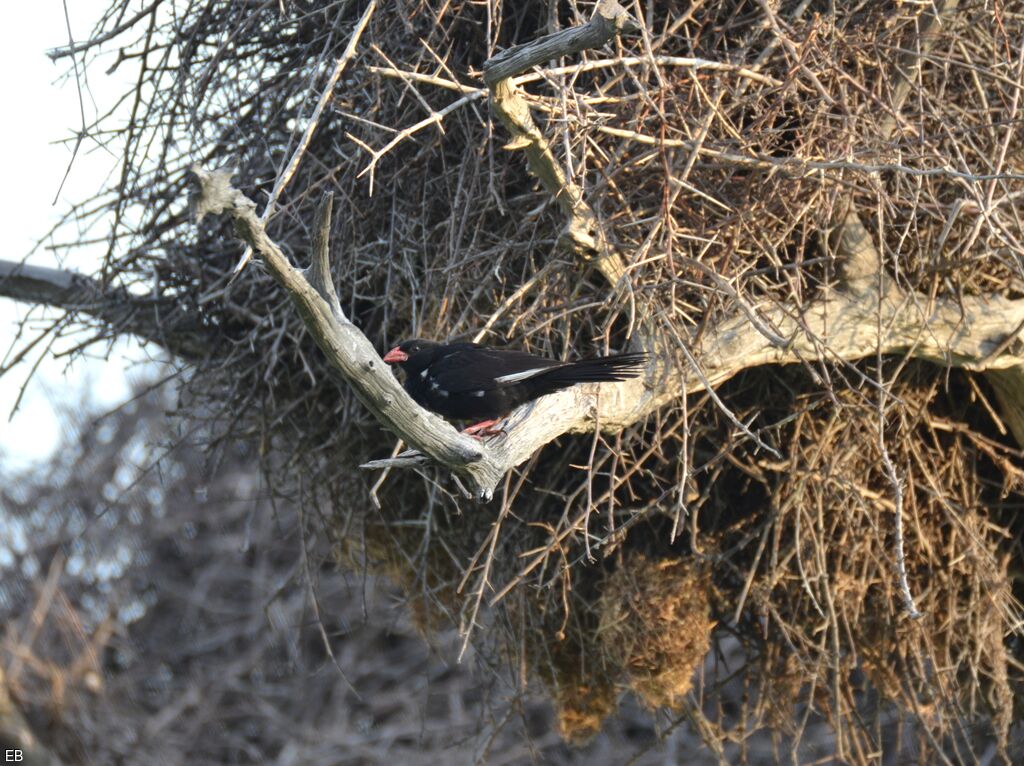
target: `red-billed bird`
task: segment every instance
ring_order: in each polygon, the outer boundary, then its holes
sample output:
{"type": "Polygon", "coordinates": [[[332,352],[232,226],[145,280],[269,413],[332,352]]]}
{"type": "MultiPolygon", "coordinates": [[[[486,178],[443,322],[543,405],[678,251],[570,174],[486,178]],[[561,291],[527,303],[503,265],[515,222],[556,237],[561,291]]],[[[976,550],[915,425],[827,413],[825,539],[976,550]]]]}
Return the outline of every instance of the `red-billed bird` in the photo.
{"type": "Polygon", "coordinates": [[[587,359],[576,362],[561,362],[518,351],[494,349],[472,343],[443,344],[423,339],[411,339],[391,349],[382,360],[400,366],[406,374],[405,389],[418,404],[446,418],[482,421],[466,429],[466,433],[495,433],[492,427],[520,405],[579,383],[619,382],[639,376],[647,357],[640,352],[587,359]]]}

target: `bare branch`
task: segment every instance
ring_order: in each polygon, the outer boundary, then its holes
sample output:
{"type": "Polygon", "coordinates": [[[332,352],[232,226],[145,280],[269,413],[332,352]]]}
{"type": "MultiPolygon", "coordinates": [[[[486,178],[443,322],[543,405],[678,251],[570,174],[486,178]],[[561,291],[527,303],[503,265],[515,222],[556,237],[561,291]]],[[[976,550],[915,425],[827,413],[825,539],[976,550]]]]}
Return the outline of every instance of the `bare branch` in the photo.
{"type": "Polygon", "coordinates": [[[635,23],[615,0],[602,0],[597,6],[590,23],[567,29],[500,53],[484,64],[484,78],[491,90],[491,104],[513,138],[505,148],[524,150],[531,169],[569,218],[566,231],[578,257],[595,260],[595,265],[611,286],[617,287],[626,272],[622,257],[610,248],[604,231],[593,210],[584,200],[582,190],[565,172],[551,150],[549,143],[532,118],[529,104],[512,78],[531,67],[558,57],[602,46],[621,32],[637,29],[635,23]]]}
{"type": "MultiPolygon", "coordinates": [[[[810,360],[851,361],[877,354],[900,354],[973,370],[1012,368],[1024,364],[1024,357],[1009,337],[1018,334],[1024,320],[1024,303],[995,296],[929,300],[923,295],[904,293],[889,279],[865,279],[881,261],[867,231],[853,213],[835,235],[849,262],[848,281],[822,295],[799,315],[780,305],[761,310],[759,317],[772,332],[764,333],[744,310],[720,322],[702,337],[704,374],[680,373],[664,359],[654,359],[645,378],[605,386],[579,386],[541,399],[513,414],[506,436],[478,445],[414,403],[387,370],[365,336],[346,319],[337,304],[333,304],[294,267],[268,237],[251,201],[229,185],[229,173],[195,170],[204,189],[196,204],[197,215],[225,211],[232,215],[241,237],[263,257],[274,278],[289,292],[318,344],[378,419],[416,449],[468,481],[477,497],[489,498],[502,476],[561,434],[592,430],[596,419],[607,432],[618,432],[686,393],[725,381],[741,370],[761,364],[791,364],[810,360]]],[[[365,467],[421,465],[421,459],[405,454],[401,460],[375,461],[365,467]]],[[[551,157],[547,144],[534,126],[539,158],[551,157]]],[[[325,254],[323,242],[315,247],[314,263],[325,254]]],[[[318,230],[324,230],[326,208],[321,208],[318,230]]],[[[588,210],[578,195],[573,211],[588,210]]],[[[579,192],[567,180],[563,190],[579,192]]],[[[556,163],[546,167],[562,174],[556,163]]]]}
{"type": "Polygon", "coordinates": [[[182,359],[200,359],[208,352],[199,318],[185,313],[174,299],[144,297],[71,271],[37,266],[9,261],[0,261],[0,296],[31,304],[44,305],[92,316],[108,326],[110,334],[130,334],[161,346],[182,359]]]}
{"type": "Polygon", "coordinates": [[[104,33],[79,43],[71,42],[68,46],[52,49],[47,55],[54,61],[86,51],[112,39],[133,27],[152,13],[164,0],[155,0],[133,16],[104,33]]]}
{"type": "MultiPolygon", "coordinates": [[[[904,293],[889,281],[884,296],[876,290],[845,286],[828,292],[799,315],[781,305],[761,310],[761,319],[789,341],[782,347],[755,327],[742,309],[705,332],[700,345],[703,376],[692,369],[682,372],[661,360],[654,361],[643,378],[602,386],[598,397],[596,386],[579,386],[540,399],[514,414],[506,429],[508,435],[486,443],[488,458],[507,471],[526,460],[540,447],[563,434],[592,431],[596,419],[604,432],[617,433],[684,395],[723,382],[743,370],[765,364],[794,364],[817,360],[839,362],[874,357],[880,348],[882,355],[903,355],[943,365],[973,370],[1024,370],[1024,341],[1005,343],[1010,334],[1020,335],[1020,323],[1024,318],[1024,300],[1011,300],[997,296],[964,296],[963,300],[937,299],[930,304],[926,296],[904,293]],[[1001,345],[1003,353],[991,355],[1001,345]]],[[[399,462],[379,461],[366,467],[410,465],[408,454],[399,462]]]]}
{"type": "MultiPolygon", "coordinates": [[[[352,386],[357,395],[382,423],[411,445],[469,481],[478,496],[488,497],[504,472],[489,459],[484,448],[472,438],[459,433],[442,419],[416,405],[400,385],[368,340],[345,316],[337,302],[329,303],[300,270],[293,267],[279,248],[268,236],[263,222],[255,213],[255,204],[230,185],[231,171],[205,171],[197,166],[192,169],[201,187],[193,202],[198,218],[208,213],[226,212],[233,218],[238,235],[261,257],[272,276],[290,295],[311,334],[330,362],[352,386]]],[[[322,230],[329,205],[324,203],[319,216],[322,230]]],[[[313,261],[324,254],[321,246],[313,261]]],[[[316,273],[323,267],[314,267],[316,273]]]]}
{"type": "Polygon", "coordinates": [[[543,37],[526,44],[516,46],[494,56],[484,66],[485,80],[492,89],[501,81],[512,77],[530,68],[561,56],[574,54],[589,49],[600,47],[622,32],[637,31],[638,25],[630,17],[627,11],[615,0],[600,0],[589,23],[582,26],[572,27],[543,37]]]}

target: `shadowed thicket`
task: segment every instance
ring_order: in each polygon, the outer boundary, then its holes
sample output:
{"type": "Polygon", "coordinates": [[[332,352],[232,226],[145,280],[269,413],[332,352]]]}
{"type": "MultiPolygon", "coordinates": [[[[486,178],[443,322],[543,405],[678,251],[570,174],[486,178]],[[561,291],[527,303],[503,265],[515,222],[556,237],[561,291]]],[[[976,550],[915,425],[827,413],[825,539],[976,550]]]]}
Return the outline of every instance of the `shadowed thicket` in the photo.
{"type": "MultiPolygon", "coordinates": [[[[476,657],[456,666],[460,638],[453,628],[431,623],[429,647],[413,623],[425,616],[414,601],[411,616],[393,589],[376,577],[353,576],[337,568],[337,554],[315,539],[323,519],[272,499],[260,480],[252,448],[237,444],[218,452],[212,465],[200,431],[180,433],[181,421],[166,416],[173,392],[150,392],[103,416],[68,415],[71,431],[51,462],[31,472],[13,473],[0,466],[0,622],[0,746],[21,749],[29,766],[87,763],[338,763],[536,762],[562,764],[590,762],[660,764],[673,753],[691,753],[688,763],[715,764],[712,754],[700,752],[700,737],[682,727],[663,730],[640,705],[627,703],[583,752],[561,741],[550,706],[539,694],[518,694],[515,671],[476,657]]],[[[386,565],[395,548],[366,541],[359,554],[401,582],[407,569],[402,561],[386,565]]],[[[772,759],[770,738],[760,737],[744,746],[762,760],[772,759]]],[[[810,741],[829,741],[820,726],[810,741]]]]}
{"type": "MultiPolygon", "coordinates": [[[[141,68],[131,124],[112,138],[125,160],[119,182],[68,213],[82,223],[115,220],[102,278],[176,303],[164,321],[199,325],[207,354],[194,357],[181,402],[214,437],[258,444],[272,485],[285,499],[330,507],[321,531],[347,561],[390,574],[405,590],[424,629],[452,621],[470,641],[550,688],[567,739],[592,736],[626,687],[650,705],[677,708],[715,753],[763,726],[795,757],[812,722],[828,722],[838,758],[873,762],[879,753],[929,753],[958,762],[995,750],[1009,759],[1020,702],[1019,570],[1022,457],[985,377],[892,357],[749,369],[708,393],[694,395],[619,433],[560,438],[511,475],[490,506],[463,501],[443,473],[362,475],[356,465],[390,453],[394,443],[329,372],[286,296],[255,264],[228,282],[242,248],[224,223],[192,228],[185,208],[190,164],[235,166],[239,186],[261,206],[298,144],[332,68],[366,6],[355,2],[234,3],[165,1],[117,35],[122,64],[141,68]],[[896,574],[896,514],[903,519],[906,583],[922,618],[910,619],[896,574]],[[747,692],[726,703],[729,683],[747,692]]],[[[268,232],[299,265],[307,264],[315,201],[328,189],[337,195],[331,260],[343,310],[381,350],[408,336],[485,340],[562,358],[621,348],[637,322],[651,323],[680,345],[697,347],[703,330],[737,304],[785,306],[796,315],[842,272],[825,236],[849,204],[859,210],[892,278],[926,298],[995,293],[1020,298],[1022,158],[1018,131],[1024,16],[997,2],[942,3],[942,23],[929,23],[930,4],[797,0],[635,5],[645,31],[541,72],[526,85],[538,121],[628,263],[631,297],[613,302],[599,276],[569,257],[560,243],[561,216],[490,116],[478,73],[490,54],[588,18],[585,4],[425,2],[378,6],[269,223],[268,232]],[[726,63],[721,69],[695,68],[679,56],[726,63]]],[[[94,36],[131,16],[118,2],[94,36]]]]}
{"type": "MultiPolygon", "coordinates": [[[[488,742],[494,754],[518,752],[527,720],[534,721],[536,749],[558,763],[567,749],[538,725],[548,717],[537,701],[508,700],[493,681],[474,682],[469,672],[438,659],[388,601],[392,594],[372,578],[347,578],[303,528],[320,524],[315,514],[305,516],[286,504],[271,502],[258,477],[252,450],[241,444],[221,451],[213,469],[207,455],[165,415],[169,395],[151,393],[102,418],[83,418],[49,465],[21,476],[4,471],[0,499],[5,542],[0,549],[0,742],[27,751],[27,763],[378,763],[389,757],[403,763],[431,763],[444,756],[468,763],[488,742]],[[45,761],[27,731],[59,761],[45,761]],[[482,710],[477,701],[493,696],[493,708],[482,710]]],[[[457,652],[457,636],[450,631],[437,637],[437,651],[457,652]]]]}

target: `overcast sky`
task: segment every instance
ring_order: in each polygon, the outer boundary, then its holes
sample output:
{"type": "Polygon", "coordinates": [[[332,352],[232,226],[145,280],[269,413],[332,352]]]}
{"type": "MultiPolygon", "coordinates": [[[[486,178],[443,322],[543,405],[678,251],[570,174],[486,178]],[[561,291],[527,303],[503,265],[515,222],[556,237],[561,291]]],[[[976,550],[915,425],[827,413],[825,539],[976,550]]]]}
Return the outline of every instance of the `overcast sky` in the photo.
{"type": "MultiPolygon", "coordinates": [[[[7,4],[0,30],[0,90],[6,118],[0,122],[0,150],[5,177],[0,187],[0,208],[3,212],[3,245],[0,260],[21,260],[50,228],[68,201],[86,199],[103,184],[118,162],[116,157],[86,142],[75,161],[56,207],[53,202],[69,162],[73,143],[57,143],[73,135],[81,123],[76,82],[60,82],[70,62],[51,63],[45,51],[69,42],[62,0],[45,0],[41,2],[7,4]]],[[[20,387],[35,357],[0,379],[0,450],[6,463],[22,467],[51,453],[63,429],[61,410],[111,406],[124,399],[130,389],[129,379],[148,376],[148,370],[130,362],[145,356],[134,341],[120,343],[111,361],[93,360],[78,362],[68,369],[66,362],[51,359],[41,366],[12,419],[11,414],[20,387]]],[[[90,72],[83,97],[87,119],[111,103],[114,97],[128,86],[136,72],[126,65],[108,77],[99,67],[90,72]]],[[[76,40],[84,39],[110,0],[68,0],[71,29],[76,40]]],[[[0,360],[6,355],[18,321],[26,315],[26,306],[0,298],[0,360]]],[[[95,253],[83,251],[75,254],[63,265],[43,247],[28,260],[32,263],[89,271],[95,264],[95,253]]]]}

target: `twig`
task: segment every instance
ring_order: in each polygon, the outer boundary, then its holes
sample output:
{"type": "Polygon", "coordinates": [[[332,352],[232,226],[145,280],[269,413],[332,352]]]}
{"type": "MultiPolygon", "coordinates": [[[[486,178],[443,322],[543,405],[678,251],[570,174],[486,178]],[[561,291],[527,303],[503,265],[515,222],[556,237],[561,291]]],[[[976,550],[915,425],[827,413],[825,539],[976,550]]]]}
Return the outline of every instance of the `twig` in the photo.
{"type": "MultiPolygon", "coordinates": [[[[902,483],[897,474],[886,447],[884,438],[885,416],[884,408],[885,388],[881,387],[878,408],[879,419],[878,428],[878,446],[880,450],[885,473],[892,487],[895,507],[894,518],[896,568],[899,586],[906,612],[913,619],[918,619],[923,616],[916,606],[908,581],[906,569],[906,560],[904,544],[903,517],[904,500],[902,483]]],[[[881,366],[878,373],[881,374],[881,366]]]]}
{"type": "Polygon", "coordinates": [[[950,167],[938,168],[917,168],[898,163],[867,163],[842,160],[812,160],[795,157],[777,158],[755,153],[747,155],[713,149],[691,140],[653,137],[635,131],[606,126],[596,126],[597,131],[610,135],[631,140],[644,145],[686,148],[726,164],[735,165],[757,169],[792,172],[803,176],[825,171],[850,171],[874,174],[885,172],[894,172],[916,177],[942,177],[976,183],[984,181],[1024,181],[1024,173],[974,173],[956,170],[950,167]]]}
{"type": "MultiPolygon", "coordinates": [[[[278,177],[260,219],[266,222],[273,213],[278,199],[292,179],[319,123],[323,111],[330,99],[343,71],[356,52],[356,48],[367,25],[376,7],[376,0],[371,0],[354,28],[345,50],[336,62],[335,66],[299,143],[285,168],[278,177]]],[[[252,257],[253,251],[247,247],[232,273],[232,278],[238,275],[252,257]]]]}
{"type": "MultiPolygon", "coordinates": [[[[485,92],[480,90],[470,92],[438,111],[432,112],[430,116],[413,125],[402,130],[379,150],[369,150],[372,156],[370,162],[356,177],[361,177],[369,173],[371,177],[370,182],[370,191],[372,195],[373,181],[373,173],[379,160],[388,153],[400,143],[421,130],[435,124],[440,125],[444,117],[456,110],[483,97],[485,92]]],[[[369,147],[362,145],[364,149],[369,147]]]]}
{"type": "Polygon", "coordinates": [[[102,34],[77,44],[72,39],[66,47],[54,49],[48,52],[48,56],[54,61],[67,56],[73,56],[110,40],[134,26],[157,8],[164,0],[155,0],[136,14],[120,24],[102,34]]]}
{"type": "MultiPolygon", "coordinates": [[[[77,57],[73,57],[72,60],[77,89],[78,102],[80,111],[80,127],[76,134],[76,138],[71,157],[68,162],[67,168],[56,193],[52,204],[56,204],[58,200],[76,159],[84,139],[89,135],[86,122],[82,92],[82,84],[77,57]]],[[[69,40],[69,48],[74,49],[73,37],[67,4],[67,0],[63,0],[63,8],[69,40]]],[[[143,13],[139,18],[145,17],[143,13]]]]}
{"type": "Polygon", "coordinates": [[[518,85],[552,76],[570,75],[607,68],[645,66],[653,63],[660,66],[678,67],[696,70],[709,70],[733,73],[760,83],[779,88],[784,84],[776,79],[747,68],[727,63],[700,58],[657,55],[649,57],[639,57],[631,56],[583,62],[579,64],[541,69],[537,74],[527,75],[514,78],[514,82],[518,85]]]}

